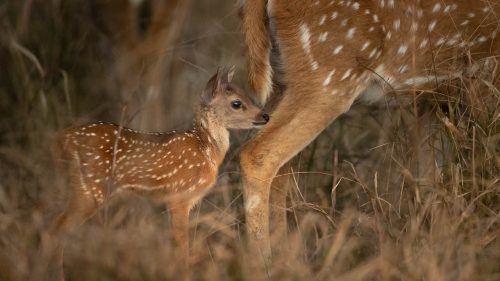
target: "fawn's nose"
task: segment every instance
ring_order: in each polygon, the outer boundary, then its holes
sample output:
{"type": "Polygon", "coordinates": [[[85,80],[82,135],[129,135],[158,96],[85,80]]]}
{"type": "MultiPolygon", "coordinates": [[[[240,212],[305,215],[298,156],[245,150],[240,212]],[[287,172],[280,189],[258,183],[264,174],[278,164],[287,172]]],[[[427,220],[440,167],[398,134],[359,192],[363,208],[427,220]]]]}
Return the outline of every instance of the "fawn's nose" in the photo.
{"type": "Polygon", "coordinates": [[[266,122],[267,123],[269,121],[270,117],[267,113],[263,113],[262,116],[262,117],[266,122]]]}

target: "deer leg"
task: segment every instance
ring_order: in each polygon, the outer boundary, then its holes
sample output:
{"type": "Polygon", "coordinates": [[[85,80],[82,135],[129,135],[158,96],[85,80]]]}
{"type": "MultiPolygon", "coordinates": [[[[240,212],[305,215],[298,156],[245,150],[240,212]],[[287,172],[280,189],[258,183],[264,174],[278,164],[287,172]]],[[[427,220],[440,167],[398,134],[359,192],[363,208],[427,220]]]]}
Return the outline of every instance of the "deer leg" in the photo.
{"type": "Polygon", "coordinates": [[[81,194],[72,198],[65,212],[55,219],[49,231],[54,235],[63,234],[77,227],[85,222],[89,218],[93,215],[99,206],[95,200],[95,199],[87,195],[81,194]]]}
{"type": "Polygon", "coordinates": [[[43,238],[43,253],[49,265],[49,271],[53,276],[53,280],[64,280],[63,260],[64,248],[64,239],[65,234],[82,224],[90,217],[94,214],[99,205],[97,203],[91,195],[85,194],[81,191],[77,191],[72,197],[65,211],[60,215],[54,219],[49,227],[47,235],[43,238]]]}
{"type": "Polygon", "coordinates": [[[82,166],[79,158],[76,153],[75,156],[69,161],[68,172],[68,184],[72,192],[70,200],[65,212],[56,219],[52,224],[49,231],[53,235],[63,234],[69,231],[83,223],[90,217],[91,217],[104,201],[104,196],[98,199],[97,194],[105,194],[106,187],[101,183],[99,184],[90,182],[83,177],[82,170],[82,166]]]}
{"type": "Polygon", "coordinates": [[[190,204],[186,203],[180,203],[179,202],[170,205],[171,221],[171,227],[173,234],[173,238],[176,245],[179,256],[182,261],[183,270],[183,274],[187,274],[189,266],[188,260],[189,258],[189,218],[190,204]]]}
{"type": "MultiPolygon", "coordinates": [[[[247,230],[250,248],[267,261],[271,257],[269,234],[269,200],[271,183],[279,168],[308,144],[339,115],[349,109],[356,95],[352,94],[341,96],[330,95],[319,89],[291,86],[274,112],[269,123],[250,141],[244,146],[241,155],[241,166],[243,178],[247,230]]],[[[343,85],[339,83],[338,87],[345,90],[348,85],[343,85]]]]}
{"type": "Polygon", "coordinates": [[[409,132],[413,141],[412,145],[415,152],[415,154],[410,163],[411,171],[416,182],[416,186],[431,186],[439,181],[444,154],[443,151],[447,145],[445,141],[446,139],[440,132],[440,130],[435,129],[438,124],[433,111],[428,111],[417,117],[410,116],[409,120],[405,120],[409,125],[409,132]]]}
{"type": "MultiPolygon", "coordinates": [[[[277,241],[282,239],[287,240],[287,224],[286,209],[287,195],[291,185],[291,176],[290,174],[291,170],[289,164],[285,164],[284,166],[279,169],[278,175],[272,182],[270,194],[270,213],[271,233],[273,237],[273,240],[277,241]]],[[[278,248],[280,245],[286,247],[286,243],[278,243],[278,248]]],[[[278,250],[282,249],[277,248],[278,250]]]]}
{"type": "MultiPolygon", "coordinates": [[[[95,213],[100,204],[91,193],[92,189],[84,179],[81,173],[81,164],[78,157],[70,160],[68,168],[68,185],[72,191],[68,206],[64,212],[53,220],[50,225],[47,232],[47,239],[45,239],[43,247],[45,255],[49,257],[47,260],[55,270],[57,275],[56,279],[64,280],[63,264],[64,238],[65,234],[82,224],[95,213]]],[[[93,190],[103,190],[103,186],[95,186],[93,190]]]]}

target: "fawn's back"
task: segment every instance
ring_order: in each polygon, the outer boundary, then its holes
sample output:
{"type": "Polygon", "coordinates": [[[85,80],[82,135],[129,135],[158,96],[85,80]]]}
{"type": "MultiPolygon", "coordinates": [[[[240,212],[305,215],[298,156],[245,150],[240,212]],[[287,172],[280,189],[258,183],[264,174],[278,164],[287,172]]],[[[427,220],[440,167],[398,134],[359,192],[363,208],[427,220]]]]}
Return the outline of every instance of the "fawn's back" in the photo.
{"type": "Polygon", "coordinates": [[[184,191],[195,192],[212,185],[217,171],[218,162],[221,161],[214,152],[209,139],[204,138],[195,132],[142,133],[110,123],[96,123],[68,129],[62,133],[58,145],[62,150],[63,161],[76,161],[75,166],[70,173],[78,182],[82,192],[87,195],[92,195],[100,204],[104,201],[108,183],[114,187],[147,192],[156,190],[160,190],[167,195],[171,193],[184,191]]]}

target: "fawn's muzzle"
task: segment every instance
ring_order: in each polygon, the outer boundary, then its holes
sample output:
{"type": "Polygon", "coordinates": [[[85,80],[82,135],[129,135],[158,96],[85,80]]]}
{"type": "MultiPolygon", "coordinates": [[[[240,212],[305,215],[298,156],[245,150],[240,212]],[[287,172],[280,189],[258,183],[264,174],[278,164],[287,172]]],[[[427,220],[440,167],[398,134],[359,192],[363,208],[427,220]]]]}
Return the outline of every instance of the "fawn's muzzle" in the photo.
{"type": "Polygon", "coordinates": [[[257,126],[261,126],[267,124],[270,118],[270,116],[266,113],[261,113],[257,118],[257,119],[253,124],[257,126]]]}

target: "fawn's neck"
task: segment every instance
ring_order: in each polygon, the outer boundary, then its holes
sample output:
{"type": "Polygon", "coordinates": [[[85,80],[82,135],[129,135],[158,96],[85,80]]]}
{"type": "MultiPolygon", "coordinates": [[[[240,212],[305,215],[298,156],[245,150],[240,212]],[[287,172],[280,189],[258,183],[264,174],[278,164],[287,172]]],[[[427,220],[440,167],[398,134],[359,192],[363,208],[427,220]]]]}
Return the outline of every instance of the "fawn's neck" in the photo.
{"type": "Polygon", "coordinates": [[[228,149],[230,144],[229,141],[229,133],[226,127],[220,122],[215,113],[214,113],[208,109],[202,109],[198,111],[196,116],[194,128],[194,132],[198,135],[205,146],[211,149],[207,149],[207,156],[214,160],[215,164],[219,166],[223,160],[228,149]]]}

